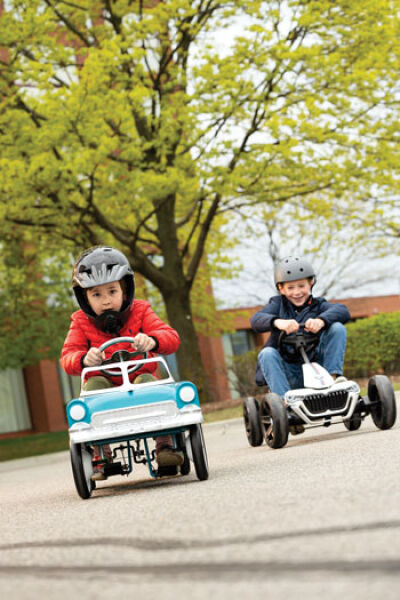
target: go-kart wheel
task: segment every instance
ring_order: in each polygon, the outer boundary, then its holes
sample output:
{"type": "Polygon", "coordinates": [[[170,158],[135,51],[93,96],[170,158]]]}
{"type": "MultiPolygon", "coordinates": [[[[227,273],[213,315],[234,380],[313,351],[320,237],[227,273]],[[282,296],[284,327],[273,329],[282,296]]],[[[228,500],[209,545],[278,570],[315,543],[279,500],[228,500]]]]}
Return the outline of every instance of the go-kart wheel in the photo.
{"type": "Polygon", "coordinates": [[[260,416],[261,426],[263,429],[265,440],[268,446],[275,449],[284,447],[288,440],[289,428],[287,411],[280,396],[274,393],[268,393],[261,402],[260,407],[260,416]]]}
{"type": "Polygon", "coordinates": [[[79,496],[83,499],[89,498],[95,486],[94,482],[90,479],[93,473],[92,456],[91,454],[84,444],[78,444],[70,443],[70,451],[71,463],[75,485],[79,496]]]}
{"type": "Polygon", "coordinates": [[[191,469],[190,460],[187,453],[186,442],[184,433],[180,433],[176,435],[177,442],[177,446],[179,450],[183,452],[184,457],[184,461],[179,468],[181,474],[185,476],[189,474],[191,469]]]}
{"type": "Polygon", "coordinates": [[[243,403],[243,415],[246,433],[249,444],[254,447],[262,445],[263,441],[263,433],[260,422],[259,413],[259,407],[256,399],[248,396],[243,403]]]}
{"type": "Polygon", "coordinates": [[[199,480],[207,480],[209,475],[207,455],[202,430],[201,424],[195,424],[190,427],[190,439],[192,451],[192,455],[195,468],[196,475],[199,480]]]}
{"type": "Polygon", "coordinates": [[[385,375],[376,375],[369,380],[368,385],[368,398],[373,404],[371,408],[371,416],[376,426],[381,430],[390,429],[395,423],[397,414],[395,394],[390,380],[385,375]]]}
{"type": "Polygon", "coordinates": [[[362,417],[358,414],[354,414],[349,418],[344,420],[343,422],[347,430],[352,431],[358,430],[360,427],[362,423],[362,417]]]}

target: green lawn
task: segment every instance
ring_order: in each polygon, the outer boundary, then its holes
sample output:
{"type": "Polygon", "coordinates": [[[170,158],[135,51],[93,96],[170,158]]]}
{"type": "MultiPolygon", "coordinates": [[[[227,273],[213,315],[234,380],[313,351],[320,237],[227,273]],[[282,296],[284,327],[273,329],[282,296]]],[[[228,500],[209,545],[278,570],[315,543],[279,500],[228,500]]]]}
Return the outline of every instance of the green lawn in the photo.
{"type": "Polygon", "coordinates": [[[51,453],[60,451],[67,450],[69,446],[68,439],[68,432],[62,431],[60,432],[36,434],[13,438],[8,438],[0,440],[0,462],[20,458],[51,453]]]}

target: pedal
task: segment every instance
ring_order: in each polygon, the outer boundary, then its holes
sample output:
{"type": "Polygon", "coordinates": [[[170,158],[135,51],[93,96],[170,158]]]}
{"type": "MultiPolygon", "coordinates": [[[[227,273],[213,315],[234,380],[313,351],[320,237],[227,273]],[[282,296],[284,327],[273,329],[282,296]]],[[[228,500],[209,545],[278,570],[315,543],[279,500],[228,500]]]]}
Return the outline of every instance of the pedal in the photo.
{"type": "Polygon", "coordinates": [[[114,462],[110,463],[105,463],[104,466],[104,474],[107,476],[116,475],[120,475],[124,474],[125,470],[124,472],[123,466],[121,462],[114,462]]]}
{"type": "Polygon", "coordinates": [[[156,473],[157,477],[172,476],[177,475],[178,473],[178,467],[176,466],[165,466],[161,467],[158,467],[158,469],[156,473]]]}

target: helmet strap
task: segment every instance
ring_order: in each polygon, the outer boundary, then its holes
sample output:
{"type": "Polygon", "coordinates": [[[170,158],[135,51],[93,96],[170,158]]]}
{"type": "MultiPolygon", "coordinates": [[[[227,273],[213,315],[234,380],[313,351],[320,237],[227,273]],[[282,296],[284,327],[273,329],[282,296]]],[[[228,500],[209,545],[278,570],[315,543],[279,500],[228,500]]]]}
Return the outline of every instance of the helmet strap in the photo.
{"type": "Polygon", "coordinates": [[[105,311],[99,315],[94,319],[95,325],[104,332],[118,337],[121,329],[125,321],[121,312],[109,309],[105,311]]]}

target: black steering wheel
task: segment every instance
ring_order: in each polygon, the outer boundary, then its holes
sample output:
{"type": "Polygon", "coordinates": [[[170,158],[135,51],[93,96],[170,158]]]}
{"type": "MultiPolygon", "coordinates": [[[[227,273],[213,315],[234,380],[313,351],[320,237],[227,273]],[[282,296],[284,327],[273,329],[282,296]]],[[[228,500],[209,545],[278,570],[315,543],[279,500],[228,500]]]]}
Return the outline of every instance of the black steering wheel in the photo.
{"type": "Polygon", "coordinates": [[[288,334],[281,330],[278,341],[278,349],[284,359],[288,362],[297,362],[297,358],[301,356],[305,363],[309,362],[313,357],[314,352],[318,345],[320,340],[319,334],[305,331],[305,324],[300,322],[298,331],[294,333],[288,334]]]}
{"type": "MultiPolygon", "coordinates": [[[[142,356],[144,360],[148,358],[148,352],[144,352],[140,351],[130,352],[126,350],[119,350],[114,352],[111,357],[103,361],[101,365],[105,365],[117,362],[124,362],[132,360],[138,356],[142,356]]],[[[113,345],[125,342],[133,343],[135,338],[127,336],[123,337],[114,338],[102,344],[99,349],[102,353],[107,348],[113,345]]],[[[103,372],[108,375],[113,376],[121,376],[121,371],[109,370],[104,369],[103,372]]],[[[133,365],[127,369],[128,374],[131,374],[137,371],[141,366],[140,362],[138,365],[133,365]]]]}

